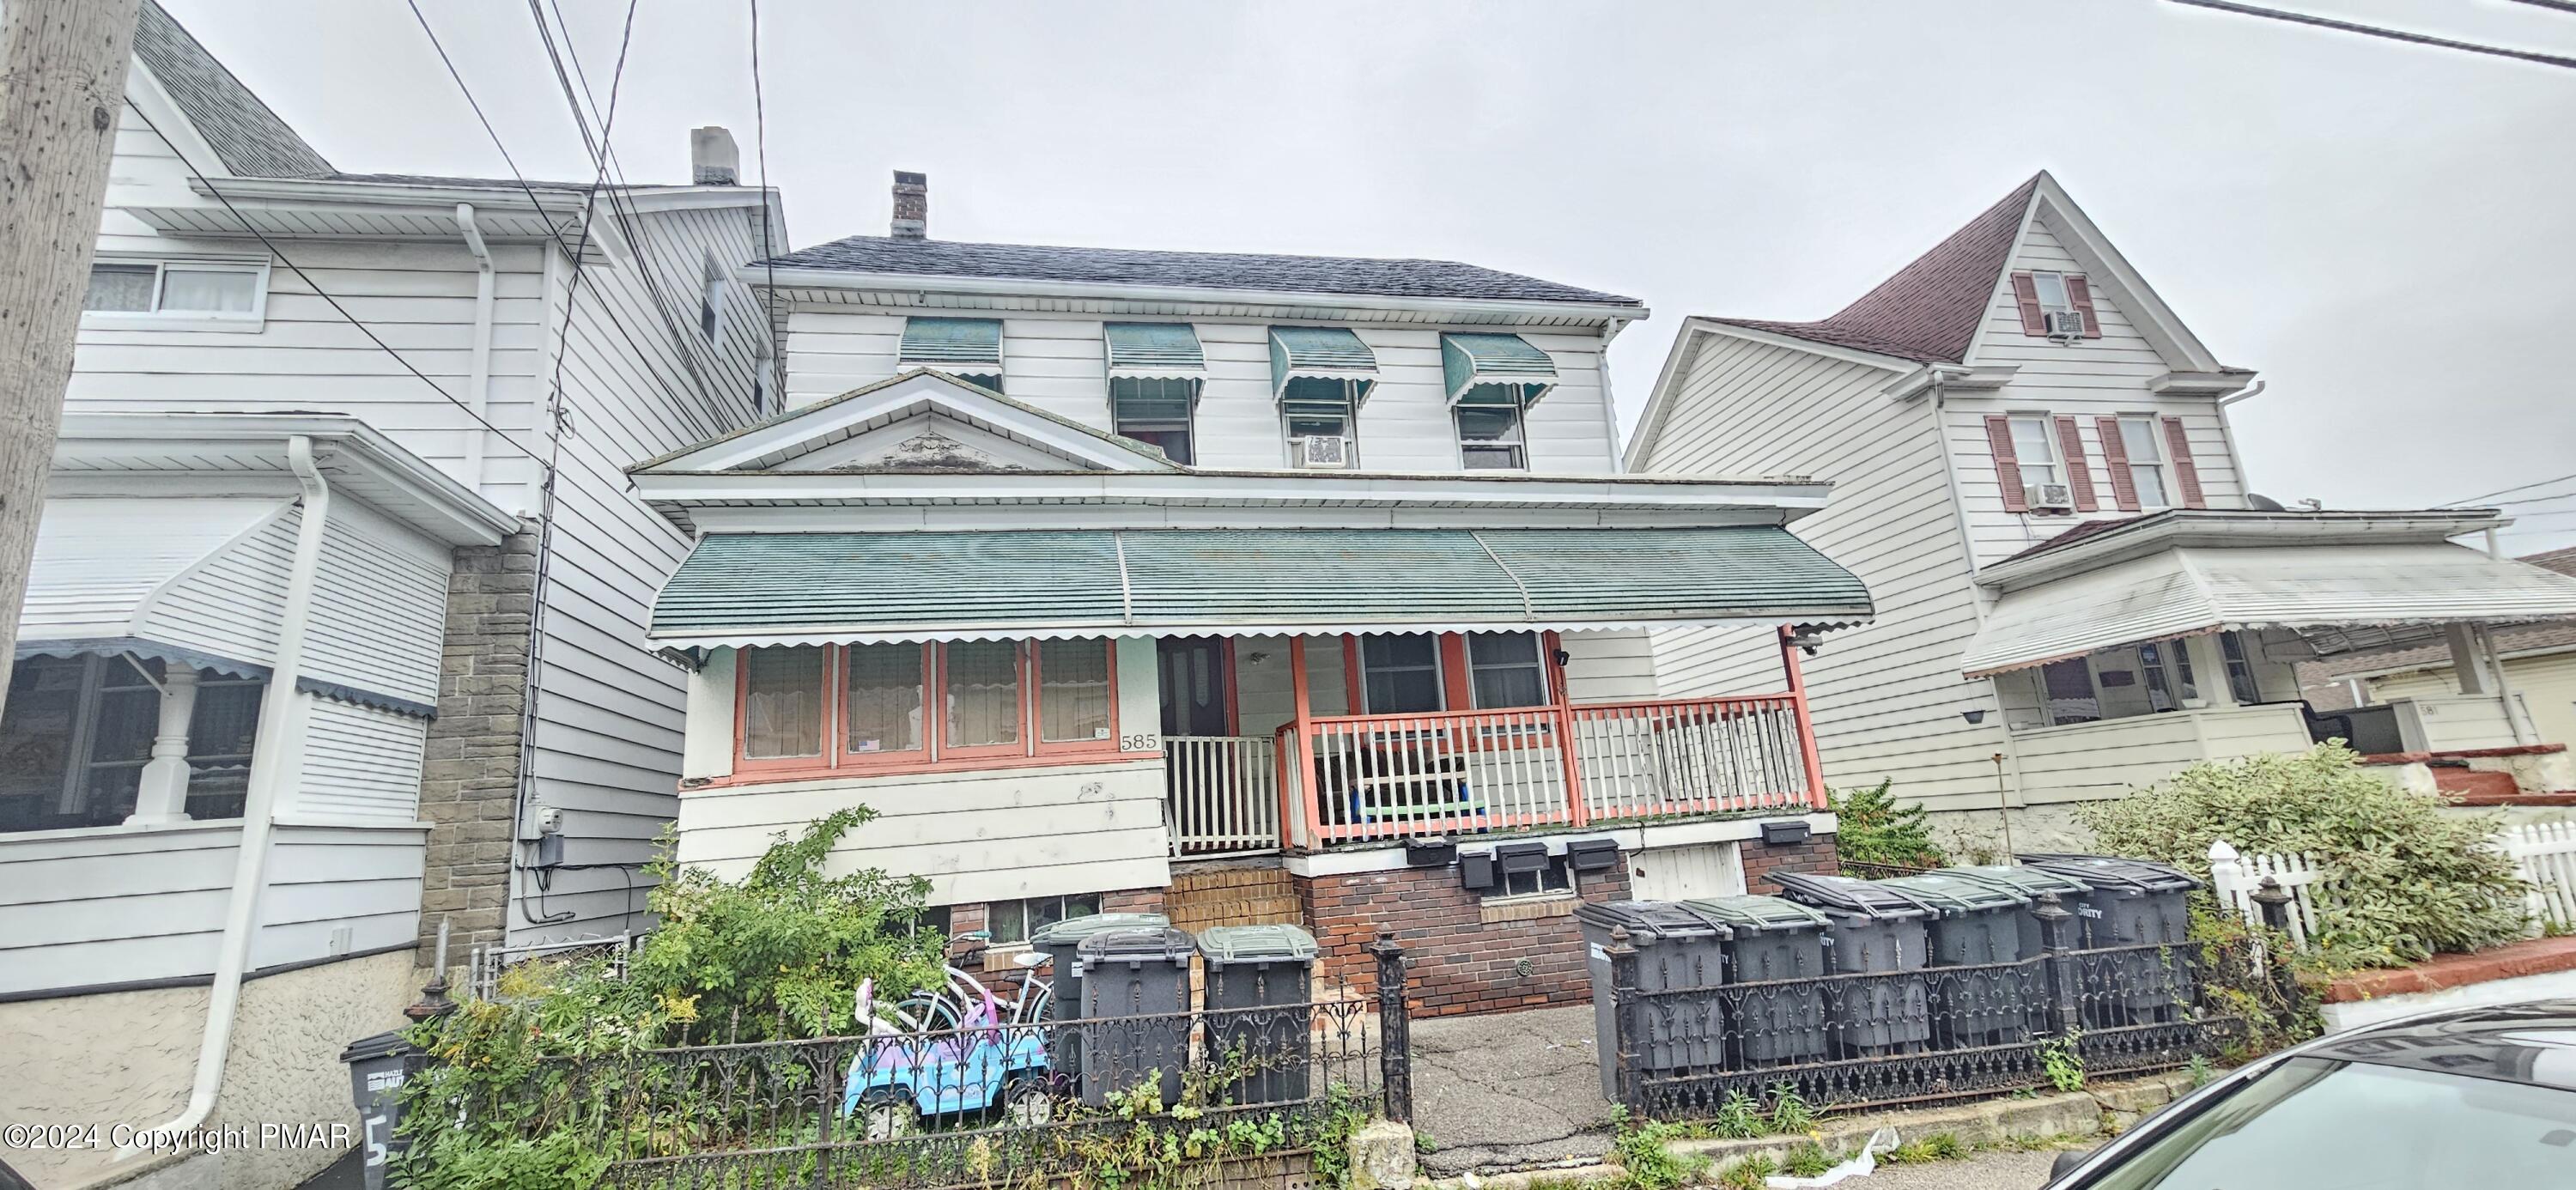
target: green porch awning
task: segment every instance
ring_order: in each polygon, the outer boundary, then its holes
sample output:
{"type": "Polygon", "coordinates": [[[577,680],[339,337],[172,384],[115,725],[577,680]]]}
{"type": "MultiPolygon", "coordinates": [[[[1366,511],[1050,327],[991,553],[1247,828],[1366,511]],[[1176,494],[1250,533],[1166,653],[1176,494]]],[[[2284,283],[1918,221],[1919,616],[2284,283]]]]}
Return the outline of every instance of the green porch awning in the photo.
{"type": "Polygon", "coordinates": [[[1448,530],[1331,529],[712,534],[705,537],[659,594],[653,613],[653,638],[676,647],[936,639],[1497,630],[1585,630],[1787,622],[1847,623],[1870,615],[1869,594],[1856,577],[1777,526],[1703,528],[1448,530]]]}
{"type": "Polygon", "coordinates": [[[1001,325],[998,320],[936,317],[908,317],[900,343],[900,364],[924,364],[953,370],[960,367],[998,368],[1001,360],[1001,325]]]}
{"type": "Polygon", "coordinates": [[[1372,351],[1355,333],[1346,327],[1274,326],[1268,330],[1275,398],[1292,399],[1322,395],[1317,383],[1338,389],[1353,405],[1365,400],[1377,379],[1377,363],[1372,351]],[[1292,394],[1292,385],[1304,392],[1292,394]]]}
{"type": "Polygon", "coordinates": [[[1524,404],[1535,402],[1557,383],[1557,371],[1550,355],[1514,333],[1444,333],[1441,337],[1444,377],[1447,394],[1452,404],[1524,404]]]}
{"type": "Polygon", "coordinates": [[[1104,325],[1108,375],[1113,378],[1167,378],[1198,379],[1205,374],[1205,362],[1201,345],[1190,323],[1129,323],[1111,322],[1104,325]]]}

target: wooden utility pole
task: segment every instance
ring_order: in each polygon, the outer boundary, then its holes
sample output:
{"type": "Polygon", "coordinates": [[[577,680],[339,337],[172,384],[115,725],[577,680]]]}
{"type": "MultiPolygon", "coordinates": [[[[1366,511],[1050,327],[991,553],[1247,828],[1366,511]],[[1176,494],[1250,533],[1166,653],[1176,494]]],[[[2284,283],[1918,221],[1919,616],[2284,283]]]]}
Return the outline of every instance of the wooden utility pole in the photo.
{"type": "Polygon", "coordinates": [[[16,635],[73,357],[74,342],[99,226],[140,0],[6,0],[0,10],[0,204],[0,706],[4,706],[16,635]]]}

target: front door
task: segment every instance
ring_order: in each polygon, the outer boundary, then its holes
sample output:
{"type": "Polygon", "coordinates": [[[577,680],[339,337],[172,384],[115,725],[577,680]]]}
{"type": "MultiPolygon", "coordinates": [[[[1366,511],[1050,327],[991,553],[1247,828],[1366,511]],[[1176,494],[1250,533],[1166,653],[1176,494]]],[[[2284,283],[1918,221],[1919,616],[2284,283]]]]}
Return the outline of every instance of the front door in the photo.
{"type": "Polygon", "coordinates": [[[1158,643],[1162,731],[1165,736],[1206,737],[1231,735],[1228,654],[1223,638],[1213,637],[1162,638],[1158,643]]]}

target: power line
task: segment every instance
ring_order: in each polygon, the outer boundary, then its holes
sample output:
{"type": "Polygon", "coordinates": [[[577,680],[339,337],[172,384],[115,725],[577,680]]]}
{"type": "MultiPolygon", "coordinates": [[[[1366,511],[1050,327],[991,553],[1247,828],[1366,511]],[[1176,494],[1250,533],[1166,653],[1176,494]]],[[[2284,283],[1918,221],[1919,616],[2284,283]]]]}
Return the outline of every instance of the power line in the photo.
{"type": "Polygon", "coordinates": [[[2323,28],[2415,44],[2507,58],[2564,68],[2576,68],[2576,58],[2560,56],[2454,40],[2307,14],[2268,8],[2226,0],[2169,0],[2178,4],[2323,28]]]}
{"type": "Polygon", "coordinates": [[[2515,2],[2546,8],[2569,13],[2576,13],[2576,0],[2515,0],[2515,2]]]}
{"type": "MultiPolygon", "coordinates": [[[[749,0],[750,30],[750,64],[755,100],[755,135],[761,197],[762,256],[767,276],[762,303],[764,323],[762,333],[774,340],[776,333],[775,245],[771,227],[769,180],[767,176],[765,144],[765,104],[760,68],[759,0],[749,0]]],[[[785,403],[784,388],[781,384],[776,402],[783,408],[785,403]]],[[[754,417],[762,416],[765,411],[755,408],[754,417]]]]}
{"type": "Polygon", "coordinates": [[[345,320],[367,337],[369,341],[484,429],[500,437],[507,445],[543,465],[545,460],[521,444],[423,372],[383,340],[322,287],[237,208],[158,126],[139,106],[128,106],[182,163],[183,167],[279,261],[345,320]]]}
{"type": "Polygon", "coordinates": [[[2529,489],[2576,479],[2576,472],[2565,475],[2516,485],[2507,488],[2462,499],[2447,502],[2445,506],[2461,506],[2529,489]]]}

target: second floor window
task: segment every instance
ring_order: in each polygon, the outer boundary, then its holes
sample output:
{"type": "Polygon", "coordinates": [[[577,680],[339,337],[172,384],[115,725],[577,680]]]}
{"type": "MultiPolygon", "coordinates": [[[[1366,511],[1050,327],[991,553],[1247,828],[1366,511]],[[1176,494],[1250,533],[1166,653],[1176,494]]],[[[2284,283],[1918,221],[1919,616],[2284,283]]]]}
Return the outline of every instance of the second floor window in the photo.
{"type": "Polygon", "coordinates": [[[1463,468],[1472,470],[1485,469],[1525,470],[1528,464],[1524,436],[1524,408],[1517,401],[1507,404],[1460,405],[1454,411],[1463,468]]]}
{"type": "Polygon", "coordinates": [[[2012,416],[2009,420],[2013,450],[2023,485],[2057,484],[2063,479],[2049,422],[2046,416],[2012,416]]]}
{"type": "Polygon", "coordinates": [[[1357,468],[1355,401],[1350,387],[1341,381],[1300,378],[1289,381],[1280,404],[1291,466],[1326,469],[1357,468]],[[1311,445],[1308,439],[1319,439],[1323,442],[1311,445]]]}
{"type": "Polygon", "coordinates": [[[919,316],[907,318],[899,345],[898,366],[902,368],[923,367],[941,370],[997,393],[1004,391],[1001,324],[1000,320],[919,316]]]}
{"type": "Polygon", "coordinates": [[[101,261],[93,264],[83,306],[84,312],[189,315],[212,317],[251,317],[260,311],[264,268],[256,265],[184,262],[101,261]]]}
{"type": "Polygon", "coordinates": [[[2128,471],[2141,510],[2154,511],[2171,507],[2173,503],[2167,479],[2157,421],[2149,417],[2120,417],[2118,423],[2128,471]]]}
{"type": "Polygon", "coordinates": [[[1159,448],[1174,462],[1186,465],[1194,463],[1193,416],[1199,385],[1197,380],[1169,378],[1120,377],[1109,380],[1114,432],[1159,448]]]}

